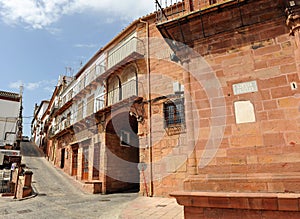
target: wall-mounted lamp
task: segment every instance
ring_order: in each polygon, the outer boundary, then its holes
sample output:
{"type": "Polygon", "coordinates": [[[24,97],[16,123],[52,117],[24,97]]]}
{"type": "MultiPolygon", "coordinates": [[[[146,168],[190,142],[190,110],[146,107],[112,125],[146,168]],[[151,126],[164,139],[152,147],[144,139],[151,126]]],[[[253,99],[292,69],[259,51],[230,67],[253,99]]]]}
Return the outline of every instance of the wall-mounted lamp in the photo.
{"type": "Polygon", "coordinates": [[[170,60],[176,62],[177,64],[180,60],[176,54],[175,53],[171,53],[173,54],[170,54],[170,60]]]}
{"type": "Polygon", "coordinates": [[[139,122],[143,122],[144,119],[143,116],[135,114],[135,113],[130,111],[130,113],[129,111],[130,116],[134,116],[137,120],[139,122]]]}

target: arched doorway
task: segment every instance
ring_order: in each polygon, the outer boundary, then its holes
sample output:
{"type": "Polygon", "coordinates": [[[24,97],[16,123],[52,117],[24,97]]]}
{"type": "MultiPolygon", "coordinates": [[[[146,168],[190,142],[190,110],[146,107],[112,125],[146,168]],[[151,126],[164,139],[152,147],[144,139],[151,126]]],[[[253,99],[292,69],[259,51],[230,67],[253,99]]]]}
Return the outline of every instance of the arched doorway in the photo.
{"type": "Polygon", "coordinates": [[[106,184],[106,193],[130,191],[135,192],[139,191],[140,174],[137,167],[139,162],[139,139],[137,135],[138,131],[138,122],[134,116],[130,116],[129,112],[124,112],[114,116],[108,123],[106,127],[106,154],[107,159],[106,184]]]}

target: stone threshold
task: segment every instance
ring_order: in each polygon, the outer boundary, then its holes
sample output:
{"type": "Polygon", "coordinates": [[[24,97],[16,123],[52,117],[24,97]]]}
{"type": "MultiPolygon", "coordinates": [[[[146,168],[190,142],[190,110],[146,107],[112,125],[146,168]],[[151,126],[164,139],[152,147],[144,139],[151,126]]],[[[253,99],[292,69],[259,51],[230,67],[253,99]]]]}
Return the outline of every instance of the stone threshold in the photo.
{"type": "Polygon", "coordinates": [[[171,193],[170,196],[175,197],[178,203],[186,208],[190,207],[203,208],[211,208],[234,209],[258,210],[267,211],[299,211],[300,207],[300,193],[277,193],[243,192],[198,192],[180,191],[171,193]]]}

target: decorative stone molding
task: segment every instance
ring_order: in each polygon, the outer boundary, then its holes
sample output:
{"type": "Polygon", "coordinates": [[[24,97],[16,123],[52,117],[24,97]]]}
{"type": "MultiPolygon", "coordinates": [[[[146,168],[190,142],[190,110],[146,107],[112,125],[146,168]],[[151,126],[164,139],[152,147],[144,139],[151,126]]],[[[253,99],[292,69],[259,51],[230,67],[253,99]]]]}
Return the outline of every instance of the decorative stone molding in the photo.
{"type": "Polygon", "coordinates": [[[300,29],[300,5],[298,5],[296,6],[287,8],[286,11],[287,15],[287,19],[286,23],[287,25],[290,29],[290,35],[294,36],[296,31],[300,29]]]}
{"type": "Polygon", "coordinates": [[[176,198],[178,203],[179,204],[184,206],[184,212],[185,218],[241,218],[246,215],[250,218],[286,218],[295,219],[300,217],[299,202],[300,194],[294,193],[248,193],[208,192],[185,192],[175,192],[169,195],[176,198]]]}

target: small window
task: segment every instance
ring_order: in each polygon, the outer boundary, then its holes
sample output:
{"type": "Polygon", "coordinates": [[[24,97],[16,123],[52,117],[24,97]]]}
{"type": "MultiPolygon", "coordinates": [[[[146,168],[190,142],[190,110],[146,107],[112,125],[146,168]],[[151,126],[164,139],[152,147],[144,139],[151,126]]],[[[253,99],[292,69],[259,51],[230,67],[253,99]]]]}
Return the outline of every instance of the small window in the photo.
{"type": "Polygon", "coordinates": [[[169,128],[169,127],[185,125],[185,113],[184,100],[183,98],[172,101],[169,101],[165,103],[164,104],[164,114],[165,124],[165,128],[169,128]]]}
{"type": "Polygon", "coordinates": [[[126,131],[122,130],[121,131],[120,140],[121,146],[129,146],[130,144],[130,133],[126,131]]]}
{"type": "Polygon", "coordinates": [[[210,5],[217,3],[217,0],[211,0],[209,1],[210,5]]]}

